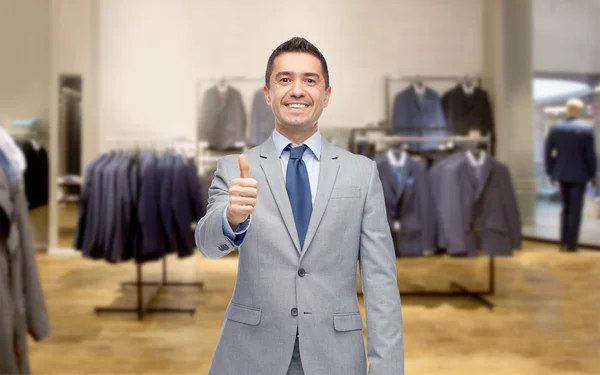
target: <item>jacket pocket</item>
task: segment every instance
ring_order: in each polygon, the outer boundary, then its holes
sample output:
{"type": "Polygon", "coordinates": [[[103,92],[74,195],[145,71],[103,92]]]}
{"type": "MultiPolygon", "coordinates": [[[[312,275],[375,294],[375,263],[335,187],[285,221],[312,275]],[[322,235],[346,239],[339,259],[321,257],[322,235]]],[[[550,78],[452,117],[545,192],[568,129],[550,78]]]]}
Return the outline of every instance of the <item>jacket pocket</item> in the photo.
{"type": "Polygon", "coordinates": [[[261,310],[245,306],[231,302],[227,308],[225,313],[225,317],[230,320],[250,325],[257,325],[260,323],[261,315],[261,310]]]}
{"type": "Polygon", "coordinates": [[[363,322],[360,313],[356,313],[334,314],[334,326],[335,330],[340,332],[358,330],[363,330],[363,322]]]}
{"type": "Polygon", "coordinates": [[[360,198],[361,194],[361,191],[359,187],[348,187],[344,188],[335,188],[333,189],[330,197],[331,199],[348,198],[360,198]]]}

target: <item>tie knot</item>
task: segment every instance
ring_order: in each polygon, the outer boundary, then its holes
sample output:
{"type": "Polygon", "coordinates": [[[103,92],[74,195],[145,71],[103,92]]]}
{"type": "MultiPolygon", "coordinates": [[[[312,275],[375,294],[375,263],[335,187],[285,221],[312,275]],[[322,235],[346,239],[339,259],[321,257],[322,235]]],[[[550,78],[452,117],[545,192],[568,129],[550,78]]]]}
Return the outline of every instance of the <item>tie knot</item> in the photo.
{"type": "Polygon", "coordinates": [[[290,159],[301,159],[305,150],[306,150],[308,146],[304,144],[298,147],[294,147],[290,144],[285,148],[290,151],[290,159]]]}

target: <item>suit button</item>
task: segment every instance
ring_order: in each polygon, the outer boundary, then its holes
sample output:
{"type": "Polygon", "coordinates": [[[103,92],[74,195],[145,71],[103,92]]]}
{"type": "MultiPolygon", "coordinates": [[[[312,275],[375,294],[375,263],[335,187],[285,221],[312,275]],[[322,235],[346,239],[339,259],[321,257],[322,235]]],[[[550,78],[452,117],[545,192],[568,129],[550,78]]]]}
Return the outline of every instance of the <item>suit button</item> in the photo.
{"type": "Polygon", "coordinates": [[[300,270],[299,268],[298,274],[300,277],[304,277],[306,273],[306,272],[302,267],[300,270]]]}
{"type": "Polygon", "coordinates": [[[291,313],[291,315],[295,317],[298,316],[298,309],[296,308],[292,308],[291,313]]]}

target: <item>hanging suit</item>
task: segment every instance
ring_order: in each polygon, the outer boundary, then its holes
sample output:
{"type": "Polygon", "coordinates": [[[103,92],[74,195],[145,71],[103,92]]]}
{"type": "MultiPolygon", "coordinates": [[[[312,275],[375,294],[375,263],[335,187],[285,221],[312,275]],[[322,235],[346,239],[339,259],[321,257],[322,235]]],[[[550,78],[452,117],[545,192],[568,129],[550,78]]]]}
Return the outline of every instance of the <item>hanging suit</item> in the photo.
{"type": "Polygon", "coordinates": [[[204,96],[200,111],[197,129],[198,140],[204,140],[208,141],[210,149],[219,150],[226,150],[235,149],[234,144],[239,141],[243,142],[246,138],[246,134],[247,118],[241,93],[233,87],[228,86],[224,94],[221,94],[217,86],[214,86],[207,90],[204,96]]]}
{"type": "Polygon", "coordinates": [[[10,171],[11,167],[4,158],[0,170],[0,296],[0,374],[23,375],[30,374],[27,337],[27,333],[36,341],[41,341],[51,334],[44,296],[39,277],[30,231],[28,207],[25,193],[10,171]]]}
{"type": "MultiPolygon", "coordinates": [[[[412,136],[444,136],[447,134],[445,130],[439,130],[446,127],[446,122],[443,111],[439,94],[431,89],[426,87],[422,97],[416,92],[415,87],[411,85],[396,95],[393,105],[392,112],[391,130],[394,134],[412,136]],[[426,130],[429,128],[437,128],[437,130],[426,130]]],[[[433,149],[438,148],[438,142],[431,142],[429,143],[416,143],[411,145],[411,149],[433,149]]]]}
{"type": "Polygon", "coordinates": [[[435,200],[438,205],[439,219],[443,228],[444,244],[448,253],[452,255],[475,256],[477,251],[475,227],[479,227],[481,242],[481,249],[489,254],[499,256],[512,256],[513,250],[521,248],[521,228],[519,212],[512,182],[507,166],[488,155],[483,158],[484,162],[479,166],[473,166],[466,152],[459,152],[440,167],[436,183],[443,187],[436,191],[438,195],[435,200]]]}
{"type": "Polygon", "coordinates": [[[275,127],[275,119],[271,107],[266,102],[263,89],[261,88],[255,92],[252,103],[249,134],[248,141],[249,146],[252,147],[262,144],[272,133],[275,127]]]}
{"type": "Polygon", "coordinates": [[[441,100],[449,131],[453,134],[462,135],[468,135],[470,130],[479,130],[482,136],[491,135],[491,154],[494,155],[495,141],[495,127],[492,109],[487,92],[479,87],[475,87],[473,93],[469,94],[463,89],[462,84],[458,84],[453,88],[444,93],[441,100]]]}
{"type": "Polygon", "coordinates": [[[404,166],[396,166],[391,163],[389,153],[382,153],[375,158],[383,188],[388,222],[393,233],[394,231],[394,222],[398,221],[400,225],[399,233],[395,233],[395,249],[397,257],[414,256],[421,256],[435,249],[435,214],[429,178],[424,165],[406,155],[404,166]]]}

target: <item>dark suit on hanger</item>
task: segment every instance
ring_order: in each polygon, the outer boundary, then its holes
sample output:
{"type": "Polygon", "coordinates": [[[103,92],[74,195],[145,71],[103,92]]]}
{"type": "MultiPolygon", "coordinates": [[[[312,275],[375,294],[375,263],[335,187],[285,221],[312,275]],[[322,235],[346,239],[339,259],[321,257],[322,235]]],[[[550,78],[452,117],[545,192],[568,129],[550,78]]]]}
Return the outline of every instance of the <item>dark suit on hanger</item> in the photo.
{"type": "MultiPolygon", "coordinates": [[[[447,134],[445,130],[439,130],[446,127],[446,122],[443,111],[439,94],[426,86],[425,91],[422,97],[418,95],[413,85],[411,85],[396,95],[393,105],[392,112],[391,130],[395,134],[417,136],[443,136],[447,134]],[[401,128],[410,128],[416,130],[401,130],[401,128]],[[436,130],[426,130],[432,128],[439,128],[436,130]]],[[[411,145],[411,149],[433,149],[438,148],[438,143],[433,142],[431,143],[418,143],[411,145]]]]}
{"type": "Polygon", "coordinates": [[[489,150],[493,156],[495,145],[495,129],[493,113],[488,95],[486,91],[478,87],[475,88],[473,93],[467,94],[463,89],[462,84],[458,84],[453,88],[444,93],[441,100],[449,131],[458,135],[468,135],[470,130],[479,130],[482,136],[490,135],[492,139],[491,150],[489,150]]]}
{"type": "Polygon", "coordinates": [[[560,183],[563,206],[561,218],[560,244],[574,250],[577,246],[586,186],[587,182],[594,180],[597,166],[595,147],[595,131],[593,126],[579,119],[570,118],[551,127],[545,143],[545,161],[546,173],[551,179],[560,183]]]}
{"type": "Polygon", "coordinates": [[[507,256],[512,255],[513,250],[521,248],[521,229],[520,218],[515,194],[508,167],[487,154],[482,167],[475,167],[471,165],[465,153],[453,157],[440,169],[438,182],[445,187],[439,190],[436,201],[439,206],[440,219],[443,224],[446,249],[449,254],[473,256],[478,252],[476,233],[478,227],[481,242],[481,249],[489,254],[499,256],[507,256]]]}
{"type": "Polygon", "coordinates": [[[239,141],[246,141],[246,135],[247,118],[241,94],[239,91],[229,85],[222,95],[216,85],[211,88],[204,94],[203,102],[200,109],[199,120],[197,127],[198,140],[206,140],[209,144],[209,148],[217,150],[224,150],[235,149],[234,144],[239,141]]]}
{"type": "Polygon", "coordinates": [[[425,253],[435,249],[435,243],[434,210],[429,179],[424,165],[407,156],[404,166],[400,167],[391,165],[386,153],[382,153],[375,158],[384,192],[384,197],[388,222],[395,238],[395,249],[397,257],[416,256],[421,256],[425,253]],[[393,229],[395,220],[399,222],[400,230],[395,234],[393,229]]]}

